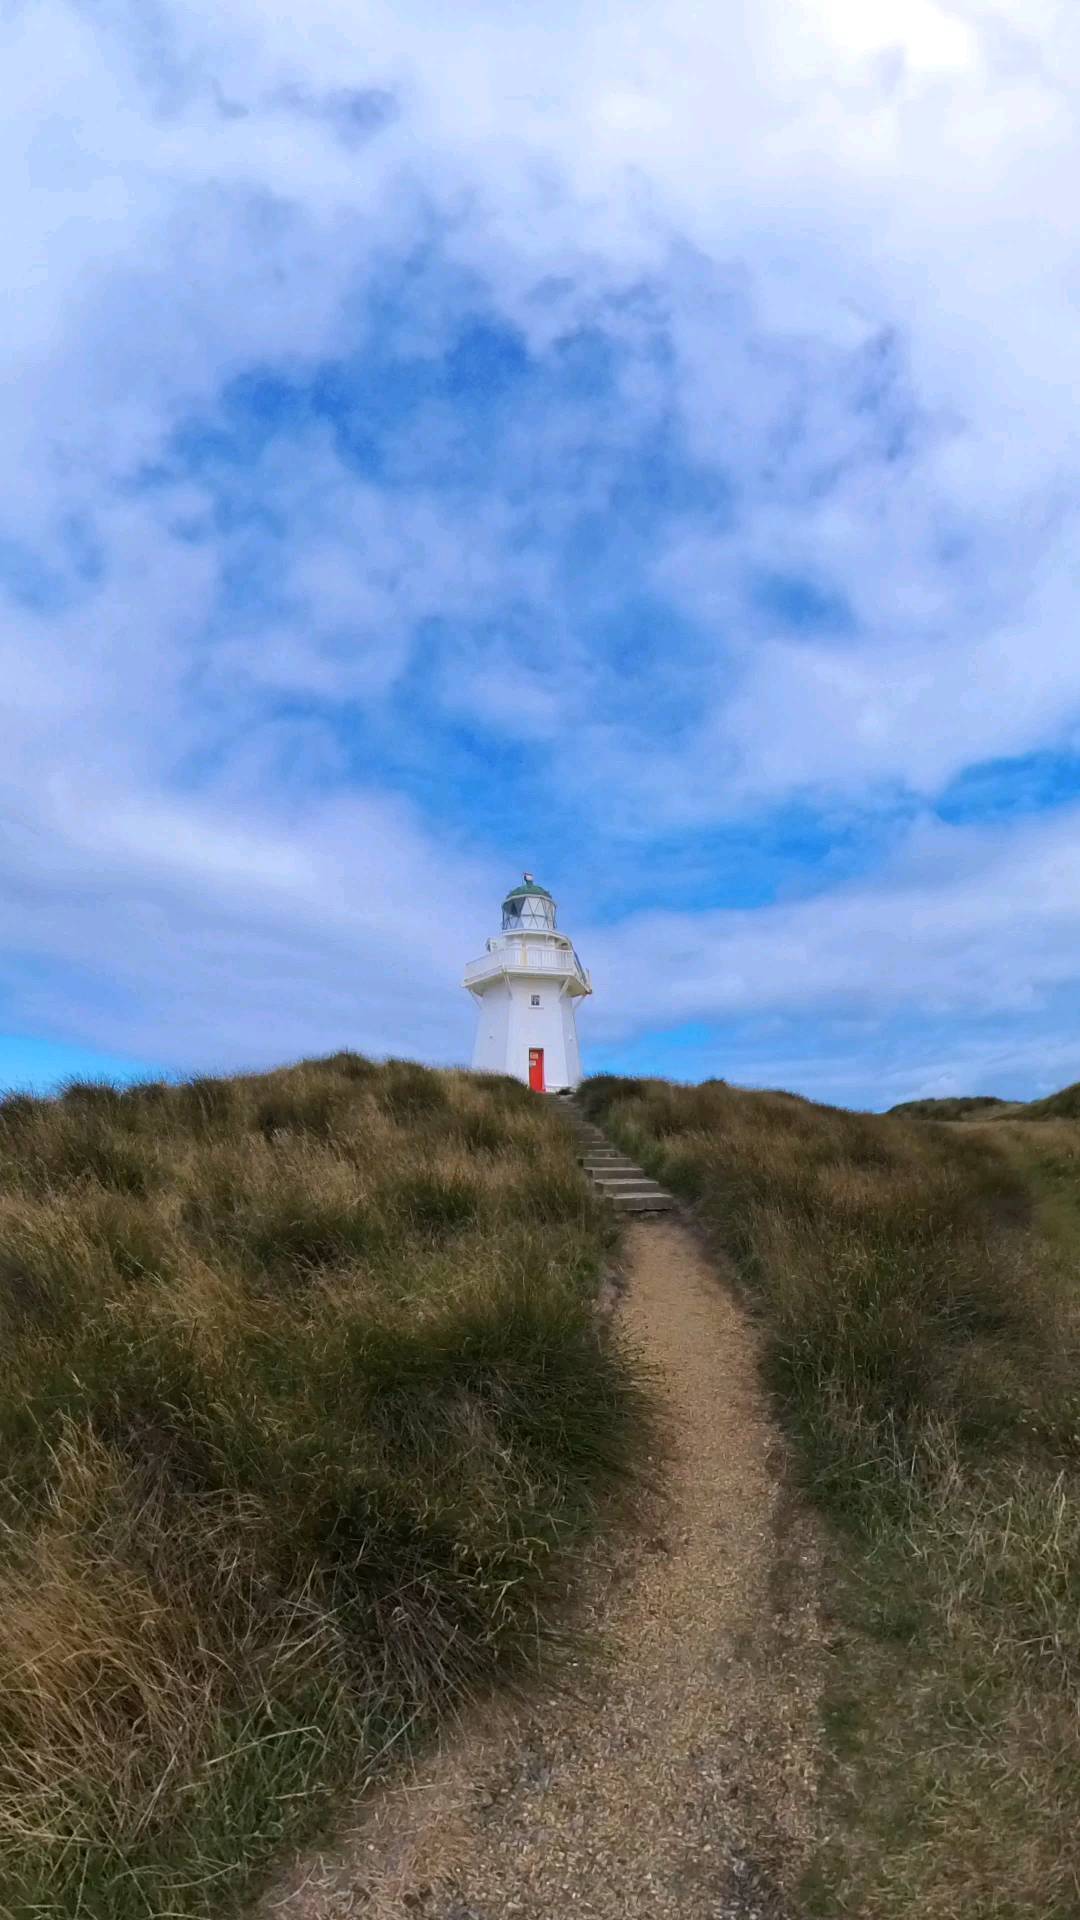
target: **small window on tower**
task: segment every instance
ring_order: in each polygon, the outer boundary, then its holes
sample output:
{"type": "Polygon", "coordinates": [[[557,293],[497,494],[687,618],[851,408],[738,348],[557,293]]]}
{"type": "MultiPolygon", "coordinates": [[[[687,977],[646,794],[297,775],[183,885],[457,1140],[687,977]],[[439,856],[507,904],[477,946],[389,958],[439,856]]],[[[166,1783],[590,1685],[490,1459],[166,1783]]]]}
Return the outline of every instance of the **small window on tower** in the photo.
{"type": "Polygon", "coordinates": [[[537,993],[533,993],[531,996],[531,1003],[532,1007],[541,1007],[541,996],[537,993]]]}

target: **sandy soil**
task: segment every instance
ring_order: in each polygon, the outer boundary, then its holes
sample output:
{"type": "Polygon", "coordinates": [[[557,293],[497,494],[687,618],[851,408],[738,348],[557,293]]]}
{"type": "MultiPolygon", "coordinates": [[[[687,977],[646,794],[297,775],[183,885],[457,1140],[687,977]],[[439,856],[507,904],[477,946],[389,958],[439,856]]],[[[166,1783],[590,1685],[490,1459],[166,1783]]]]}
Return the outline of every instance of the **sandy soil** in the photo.
{"type": "Polygon", "coordinates": [[[582,1660],[567,1688],[477,1713],[398,1788],[378,1796],[336,1853],[306,1858],[260,1909],[280,1920],[495,1920],[593,1916],[597,1920],[767,1920],[796,1914],[792,1893],[807,1850],[813,1808],[818,1647],[815,1545],[811,1526],[784,1489],[783,1453],[758,1384],[754,1332],[733,1294],[686,1226],[669,1220],[631,1226],[626,1244],[627,1288],[619,1309],[655,1367],[671,1442],[664,1491],[644,1532],[599,1550],[588,1580],[584,1621],[605,1657],[582,1660]]]}

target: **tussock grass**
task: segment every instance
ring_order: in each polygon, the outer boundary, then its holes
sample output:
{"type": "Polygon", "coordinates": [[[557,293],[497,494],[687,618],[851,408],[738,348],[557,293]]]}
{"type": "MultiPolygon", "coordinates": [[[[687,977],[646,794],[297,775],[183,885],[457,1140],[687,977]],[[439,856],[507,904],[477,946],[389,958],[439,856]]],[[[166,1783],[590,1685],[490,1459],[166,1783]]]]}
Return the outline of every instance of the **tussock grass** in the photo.
{"type": "Polygon", "coordinates": [[[1080,1913],[1080,1415],[1080,1129],[1049,1120],[943,1124],[839,1112],[781,1093],[595,1079],[585,1086],[584,1103],[653,1174],[694,1201],[703,1224],[730,1253],[765,1329],[768,1373],[807,1487],[833,1525],[829,1601],[837,1641],[826,1718],[834,1764],[822,1822],[829,1835],[809,1898],[816,1911],[885,1920],[1045,1920],[1080,1913]]]}
{"type": "Polygon", "coordinates": [[[607,1231],[556,1119],[518,1084],[342,1055],[264,1076],[130,1088],[74,1084],[57,1100],[0,1100],[0,1914],[114,1919],[227,1914],[279,1846],[315,1829],[339,1791],[370,1779],[453,1703],[554,1640],[552,1603],[571,1550],[631,1461],[642,1404],[633,1365],[593,1311],[607,1231]]]}

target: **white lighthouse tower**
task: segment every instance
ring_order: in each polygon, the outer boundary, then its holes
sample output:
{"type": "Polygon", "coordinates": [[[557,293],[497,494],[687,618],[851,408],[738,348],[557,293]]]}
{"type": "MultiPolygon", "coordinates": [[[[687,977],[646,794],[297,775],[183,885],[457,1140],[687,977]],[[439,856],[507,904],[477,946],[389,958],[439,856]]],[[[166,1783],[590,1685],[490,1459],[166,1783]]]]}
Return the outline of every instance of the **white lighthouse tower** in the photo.
{"type": "Polygon", "coordinates": [[[468,964],[463,983],[476,999],[479,1015],[473,1059],[473,1070],[509,1074],[539,1091],[559,1092],[574,1089],[582,1079],[576,1025],[576,1001],[592,992],[590,976],[580,963],[571,940],[557,930],[556,902],[527,872],[502,903],[502,933],[487,940],[485,956],[468,964]]]}

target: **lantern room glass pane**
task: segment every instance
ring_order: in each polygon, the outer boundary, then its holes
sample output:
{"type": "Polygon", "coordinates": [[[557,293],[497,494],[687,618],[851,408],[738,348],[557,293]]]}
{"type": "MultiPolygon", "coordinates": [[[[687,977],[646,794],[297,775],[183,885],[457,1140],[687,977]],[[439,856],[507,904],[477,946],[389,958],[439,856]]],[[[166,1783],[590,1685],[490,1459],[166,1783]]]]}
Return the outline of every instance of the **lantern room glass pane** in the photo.
{"type": "Polygon", "coordinates": [[[502,924],[504,930],[517,930],[523,928],[536,928],[551,932],[556,926],[556,914],[554,902],[541,896],[533,895],[520,895],[504,904],[502,924]]]}

